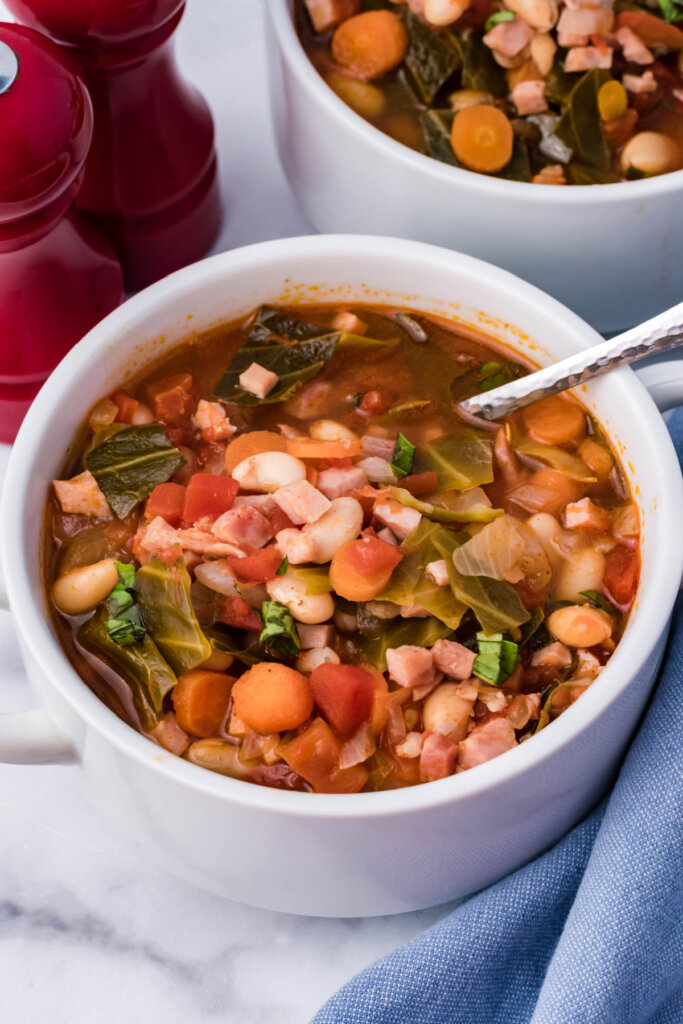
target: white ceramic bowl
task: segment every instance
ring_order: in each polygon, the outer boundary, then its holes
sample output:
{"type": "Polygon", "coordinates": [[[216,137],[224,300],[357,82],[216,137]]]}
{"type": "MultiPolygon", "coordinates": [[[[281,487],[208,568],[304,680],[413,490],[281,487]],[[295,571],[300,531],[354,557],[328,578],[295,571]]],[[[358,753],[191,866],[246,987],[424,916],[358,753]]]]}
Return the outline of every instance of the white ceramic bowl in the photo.
{"type": "MultiPolygon", "coordinates": [[[[372,237],[328,236],[270,242],[226,253],[182,270],[136,296],[101,322],[62,362],[38,396],[19,433],[8,467],[0,520],[0,550],[9,595],[30,682],[44,704],[44,711],[0,716],[0,761],[79,761],[95,806],[161,864],[199,885],[246,903],[303,914],[354,916],[398,912],[434,904],[485,886],[548,847],[593,806],[607,787],[643,707],[655,675],[683,563],[683,486],[670,438],[652,400],[630,370],[622,370],[586,389],[583,395],[624,455],[624,466],[640,505],[643,525],[643,582],[623,640],[598,681],[550,727],[518,748],[466,773],[417,787],[374,794],[318,795],[261,788],[218,775],[167,754],[117,718],[86,686],[71,667],[53,632],[41,583],[41,519],[48,488],[90,406],[150,360],[170,351],[188,333],[239,317],[260,303],[359,302],[398,304],[477,325],[521,353],[546,362],[596,342],[594,331],[554,300],[503,271],[456,253],[405,241],[372,237]]],[[[667,368],[649,371],[668,384],[670,402],[683,397],[681,364],[674,390],[667,368]]]]}
{"type": "Polygon", "coordinates": [[[312,66],[296,34],[291,16],[292,0],[267,0],[271,109],[282,163],[291,187],[311,223],[321,232],[359,231],[395,235],[457,249],[511,270],[555,296],[603,332],[626,328],[678,302],[683,294],[683,170],[647,180],[597,186],[543,186],[499,179],[455,168],[409,149],[373,127],[338,98],[312,66]]]}

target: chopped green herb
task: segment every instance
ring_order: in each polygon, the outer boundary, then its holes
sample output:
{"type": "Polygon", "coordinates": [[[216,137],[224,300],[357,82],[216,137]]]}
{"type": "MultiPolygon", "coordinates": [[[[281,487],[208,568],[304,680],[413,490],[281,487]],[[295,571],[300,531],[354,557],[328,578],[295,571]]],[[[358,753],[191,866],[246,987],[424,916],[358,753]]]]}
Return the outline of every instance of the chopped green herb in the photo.
{"type": "Polygon", "coordinates": [[[287,571],[289,565],[287,556],[285,556],[281,562],[276,572],[276,576],[284,576],[287,571]]]}
{"type": "Polygon", "coordinates": [[[499,23],[513,21],[515,16],[512,11],[504,10],[495,12],[489,16],[485,23],[484,30],[488,33],[495,25],[499,23]]]}
{"type": "Polygon", "coordinates": [[[146,631],[144,627],[129,619],[115,618],[117,619],[107,619],[106,624],[107,631],[111,639],[116,643],[122,645],[126,645],[136,643],[142,641],[146,635],[146,631]]]}
{"type": "Polygon", "coordinates": [[[134,565],[116,561],[115,564],[119,577],[119,585],[128,590],[134,590],[135,584],[135,569],[134,565]]]}
{"type": "Polygon", "coordinates": [[[479,388],[479,392],[485,392],[503,385],[519,377],[521,373],[521,367],[511,363],[501,364],[497,362],[490,361],[483,364],[478,370],[479,388]]]}
{"type": "Polygon", "coordinates": [[[606,612],[611,615],[615,615],[615,609],[597,590],[586,590],[579,593],[587,598],[590,605],[606,612]]]}
{"type": "Polygon", "coordinates": [[[264,626],[259,638],[261,643],[285,655],[296,655],[301,648],[301,643],[296,625],[288,608],[284,605],[276,601],[264,601],[261,608],[261,615],[264,626]]]}
{"type": "Polygon", "coordinates": [[[455,115],[454,110],[434,110],[428,109],[420,113],[419,118],[421,128],[429,155],[445,163],[458,167],[462,166],[456,157],[450,141],[452,126],[455,115]]]}
{"type": "Polygon", "coordinates": [[[491,685],[499,685],[512,675],[519,658],[519,649],[517,644],[505,638],[502,633],[488,635],[478,632],[477,637],[479,652],[473,666],[472,673],[491,685]]]}
{"type": "Polygon", "coordinates": [[[357,393],[351,398],[350,402],[352,409],[357,409],[362,401],[364,396],[364,393],[357,393]]]}
{"type": "Polygon", "coordinates": [[[135,566],[124,563],[116,562],[119,580],[107,599],[107,608],[110,616],[106,621],[106,628],[110,637],[115,643],[125,645],[137,643],[143,640],[146,635],[146,631],[141,621],[138,607],[135,602],[135,566]]]}
{"type": "Polygon", "coordinates": [[[391,465],[396,474],[401,477],[408,475],[412,470],[416,449],[414,445],[399,431],[396,441],[392,457],[391,465]]]}
{"type": "Polygon", "coordinates": [[[683,20],[683,2],[680,0],[658,0],[659,5],[661,10],[664,15],[664,19],[667,23],[674,24],[683,20]]]}
{"type": "Polygon", "coordinates": [[[118,518],[123,519],[159,484],[164,483],[186,463],[186,459],[171,443],[163,427],[157,423],[140,426],[130,426],[108,437],[90,451],[84,458],[85,466],[93,475],[118,518]]]}

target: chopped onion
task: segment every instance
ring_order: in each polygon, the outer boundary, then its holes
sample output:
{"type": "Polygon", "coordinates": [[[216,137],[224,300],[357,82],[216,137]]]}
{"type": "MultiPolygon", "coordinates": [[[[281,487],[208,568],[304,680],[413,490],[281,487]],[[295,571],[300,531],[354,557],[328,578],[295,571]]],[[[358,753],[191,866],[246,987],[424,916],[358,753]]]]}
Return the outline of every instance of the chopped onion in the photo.
{"type": "Polygon", "coordinates": [[[362,763],[376,751],[376,738],[372,732],[369,722],[365,722],[341,747],[339,763],[340,770],[362,763]]]}
{"type": "Polygon", "coordinates": [[[214,560],[216,561],[203,562],[196,566],[194,573],[197,580],[205,586],[221,594],[228,596],[238,596],[237,588],[234,577],[225,560],[214,560]]]}
{"type": "Polygon", "coordinates": [[[375,483],[383,485],[389,485],[397,483],[397,477],[390,463],[382,457],[372,456],[363,459],[356,463],[357,467],[361,469],[366,475],[371,483],[375,483]]]}
{"type": "Polygon", "coordinates": [[[394,744],[400,743],[407,736],[407,730],[401,706],[390,702],[387,707],[388,718],[387,725],[387,735],[390,741],[394,744]]]}

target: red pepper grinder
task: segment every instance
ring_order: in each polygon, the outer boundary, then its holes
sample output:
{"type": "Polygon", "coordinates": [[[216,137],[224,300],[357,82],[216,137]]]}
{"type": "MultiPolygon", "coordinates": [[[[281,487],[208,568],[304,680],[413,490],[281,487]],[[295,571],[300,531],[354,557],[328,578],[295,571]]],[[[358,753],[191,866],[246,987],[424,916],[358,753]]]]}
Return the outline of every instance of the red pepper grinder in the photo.
{"type": "Polygon", "coordinates": [[[121,258],[127,288],[134,291],[203,256],[216,238],[221,220],[212,116],[203,98],[179,77],[174,61],[172,37],[185,8],[185,0],[6,0],[8,8],[23,22],[42,29],[69,51],[85,81],[93,102],[95,119],[94,136],[78,205],[108,237],[121,258]]]}
{"type": "Polygon", "coordinates": [[[0,23],[0,441],[12,441],[27,409],[42,383],[74,343],[123,300],[123,277],[119,262],[107,241],[73,209],[92,135],[92,107],[84,86],[57,47],[41,35],[21,26],[0,23]]]}

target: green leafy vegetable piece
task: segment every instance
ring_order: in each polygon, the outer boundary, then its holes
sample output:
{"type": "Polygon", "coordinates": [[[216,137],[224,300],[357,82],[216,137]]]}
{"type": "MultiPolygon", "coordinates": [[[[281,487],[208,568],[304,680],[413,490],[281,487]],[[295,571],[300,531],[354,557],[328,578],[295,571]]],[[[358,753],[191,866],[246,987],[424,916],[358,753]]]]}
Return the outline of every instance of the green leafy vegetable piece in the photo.
{"type": "Polygon", "coordinates": [[[151,731],[161,718],[163,697],[176,683],[176,676],[149,635],[145,635],[144,639],[131,645],[121,645],[111,638],[107,629],[108,614],[106,606],[102,605],[95,615],[80,626],[77,635],[78,642],[85,650],[119,673],[130,688],[134,704],[144,731],[151,731]]]}
{"type": "Polygon", "coordinates": [[[586,597],[590,605],[596,608],[604,611],[611,615],[616,615],[616,609],[596,590],[586,590],[580,592],[581,596],[586,597]]]}
{"type": "Polygon", "coordinates": [[[404,20],[409,39],[409,46],[405,61],[409,74],[410,83],[419,98],[427,105],[431,104],[439,90],[451,77],[460,65],[460,58],[457,52],[440,36],[408,9],[404,13],[404,20]]]}
{"type": "Polygon", "coordinates": [[[585,185],[606,184],[619,182],[621,178],[616,172],[606,169],[591,167],[581,164],[572,163],[568,166],[567,170],[571,183],[575,185],[585,185]]]}
{"type": "Polygon", "coordinates": [[[134,565],[117,561],[115,564],[119,578],[119,582],[112,592],[112,594],[116,592],[119,587],[129,591],[134,591],[135,583],[135,569],[134,565]]]}
{"type": "Polygon", "coordinates": [[[450,587],[437,585],[427,574],[423,573],[414,591],[415,602],[452,630],[457,630],[466,611],[467,607],[456,599],[450,587]]]}
{"type": "MultiPolygon", "coordinates": [[[[130,619],[117,618],[115,619],[108,619],[106,625],[109,636],[116,643],[120,645],[126,645],[140,642],[146,635],[146,630],[141,624],[130,619]]],[[[137,608],[133,608],[135,615],[139,618],[139,613],[137,608]]]]}
{"type": "Polygon", "coordinates": [[[587,689],[591,683],[579,684],[574,680],[568,680],[552,687],[544,701],[535,731],[536,734],[553,721],[579,696],[587,689]],[[575,696],[574,691],[581,691],[575,696]]]}
{"type": "Polygon", "coordinates": [[[363,393],[357,393],[351,398],[350,402],[352,409],[357,409],[361,403],[363,399],[364,395],[363,393]]]}
{"type": "Polygon", "coordinates": [[[412,470],[416,449],[414,445],[399,431],[396,441],[392,457],[391,465],[397,475],[401,477],[408,475],[412,470]]]}
{"type": "Polygon", "coordinates": [[[597,478],[580,458],[558,447],[537,443],[527,439],[523,439],[513,447],[519,454],[542,463],[562,473],[569,478],[582,483],[597,483],[597,478]]]}
{"type": "Polygon", "coordinates": [[[389,492],[389,497],[403,505],[417,510],[424,516],[433,521],[448,523],[490,522],[504,514],[504,510],[492,508],[481,503],[475,504],[463,511],[450,509],[421,500],[403,488],[390,487],[389,492]]]}
{"type": "Polygon", "coordinates": [[[566,72],[564,68],[565,54],[564,50],[559,50],[556,55],[551,69],[546,78],[545,91],[545,97],[551,103],[558,106],[564,106],[581,76],[581,72],[566,72]]]}
{"type": "Polygon", "coordinates": [[[294,565],[287,568],[287,577],[298,583],[303,584],[306,596],[312,596],[330,593],[332,588],[329,576],[329,570],[323,567],[294,565]]]}
{"type": "Polygon", "coordinates": [[[449,31],[446,36],[455,46],[460,55],[462,63],[462,88],[487,92],[498,98],[507,97],[508,90],[505,72],[495,61],[491,51],[482,41],[481,37],[473,33],[466,35],[449,31]]]}
{"type": "Polygon", "coordinates": [[[107,630],[111,639],[116,643],[126,645],[136,643],[144,639],[146,631],[141,622],[139,610],[135,602],[134,590],[135,584],[135,569],[133,565],[116,562],[119,580],[107,599],[107,605],[110,617],[106,623],[107,630]]]}
{"type": "Polygon", "coordinates": [[[288,558],[286,555],[281,562],[276,572],[276,576],[283,576],[287,572],[289,563],[288,562],[288,558]]]}
{"type": "Polygon", "coordinates": [[[451,110],[434,110],[430,109],[420,113],[419,120],[428,154],[432,157],[453,166],[462,167],[453,150],[450,139],[455,112],[451,110]]]}
{"type": "Polygon", "coordinates": [[[604,168],[609,165],[611,158],[611,151],[603,134],[597,99],[599,90],[604,83],[611,80],[611,76],[605,69],[593,68],[582,76],[576,84],[567,98],[565,108],[555,131],[556,136],[572,150],[580,162],[593,167],[604,168]]]}
{"type": "Polygon", "coordinates": [[[492,440],[479,434],[473,429],[463,428],[456,433],[447,435],[425,443],[419,448],[416,455],[416,472],[434,471],[438,474],[440,488],[445,491],[452,490],[461,490],[492,482],[494,477],[493,472],[492,440]]]}
{"type": "Polygon", "coordinates": [[[142,621],[169,664],[178,675],[188,671],[207,660],[211,653],[211,647],[198,622],[190,597],[191,579],[181,559],[172,567],[154,557],[150,562],[136,572],[136,592],[142,621]]]}
{"type": "Polygon", "coordinates": [[[683,20],[683,2],[680,0],[658,0],[659,6],[664,16],[664,20],[670,24],[674,24],[683,20]]]}
{"type": "Polygon", "coordinates": [[[264,601],[261,608],[261,616],[264,626],[259,638],[259,642],[283,654],[295,656],[301,648],[301,643],[296,625],[288,608],[277,601],[264,601]]]}
{"type": "Polygon", "coordinates": [[[487,34],[498,23],[513,21],[515,16],[512,11],[504,10],[494,12],[488,17],[485,23],[484,29],[487,34]]]}
{"type": "Polygon", "coordinates": [[[414,593],[423,572],[423,555],[418,550],[407,553],[393,571],[387,586],[376,596],[375,601],[387,601],[402,606],[410,606],[414,603],[414,593]]]}
{"type": "Polygon", "coordinates": [[[86,455],[84,460],[86,468],[92,473],[112,509],[120,519],[124,519],[157,485],[165,482],[187,463],[185,458],[171,443],[164,429],[158,423],[141,426],[130,426],[110,436],[86,455]]]}
{"type": "Polygon", "coordinates": [[[510,161],[498,172],[498,176],[507,180],[512,180],[530,182],[532,177],[528,146],[523,139],[516,135],[513,141],[513,151],[510,161]]]}
{"type": "MultiPolygon", "coordinates": [[[[519,643],[520,648],[528,646],[536,650],[536,643],[539,638],[545,641],[545,637],[538,634],[548,634],[546,629],[541,630],[545,618],[545,614],[542,608],[537,605],[530,613],[530,618],[520,629],[521,635],[519,643]]],[[[543,642],[541,646],[546,645],[543,642]]]]}
{"type": "Polygon", "coordinates": [[[244,650],[243,631],[218,622],[206,628],[204,632],[213,649],[225,654],[231,655],[244,664],[253,665],[265,660],[262,654],[244,650]]]}
{"type": "Polygon", "coordinates": [[[447,637],[452,631],[449,627],[434,617],[415,619],[397,619],[390,622],[379,637],[374,638],[356,637],[355,643],[363,658],[371,663],[380,671],[385,671],[387,667],[386,654],[387,649],[407,645],[430,647],[439,639],[447,637]]]}
{"type": "Polygon", "coordinates": [[[479,387],[480,392],[485,392],[503,385],[515,379],[521,375],[521,367],[516,364],[508,363],[503,364],[493,361],[489,361],[481,365],[478,372],[479,387]]]}
{"type": "Polygon", "coordinates": [[[478,653],[473,665],[472,673],[491,685],[499,685],[511,676],[519,659],[519,649],[517,644],[504,637],[502,633],[495,634],[490,636],[483,633],[477,633],[478,653]]]}

